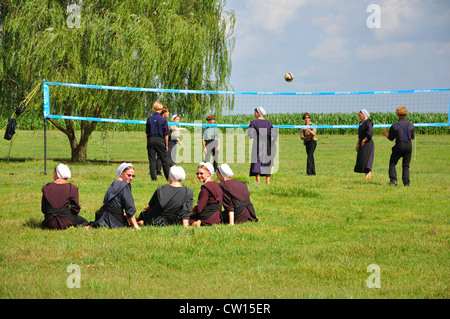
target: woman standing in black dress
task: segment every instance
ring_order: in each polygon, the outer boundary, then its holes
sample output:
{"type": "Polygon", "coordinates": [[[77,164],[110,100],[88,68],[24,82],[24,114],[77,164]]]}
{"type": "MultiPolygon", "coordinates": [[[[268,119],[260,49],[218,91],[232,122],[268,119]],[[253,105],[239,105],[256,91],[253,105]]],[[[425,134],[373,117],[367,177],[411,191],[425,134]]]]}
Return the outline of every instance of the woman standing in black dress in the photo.
{"type": "Polygon", "coordinates": [[[373,135],[373,122],[369,119],[370,113],[365,109],[363,109],[358,113],[360,120],[358,132],[358,141],[356,145],[357,156],[356,163],[354,168],[354,172],[361,173],[365,173],[365,178],[370,180],[371,176],[371,172],[374,158],[374,143],[372,139],[373,135]]]}

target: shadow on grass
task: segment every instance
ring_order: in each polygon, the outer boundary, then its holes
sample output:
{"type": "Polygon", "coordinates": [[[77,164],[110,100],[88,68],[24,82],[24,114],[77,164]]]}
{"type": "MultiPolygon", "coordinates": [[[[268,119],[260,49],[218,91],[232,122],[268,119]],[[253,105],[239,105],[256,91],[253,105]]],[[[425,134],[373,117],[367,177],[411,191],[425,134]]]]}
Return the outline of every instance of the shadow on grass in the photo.
{"type": "Polygon", "coordinates": [[[29,219],[23,223],[23,227],[35,229],[44,229],[41,227],[42,221],[35,218],[31,218],[29,219]]]}

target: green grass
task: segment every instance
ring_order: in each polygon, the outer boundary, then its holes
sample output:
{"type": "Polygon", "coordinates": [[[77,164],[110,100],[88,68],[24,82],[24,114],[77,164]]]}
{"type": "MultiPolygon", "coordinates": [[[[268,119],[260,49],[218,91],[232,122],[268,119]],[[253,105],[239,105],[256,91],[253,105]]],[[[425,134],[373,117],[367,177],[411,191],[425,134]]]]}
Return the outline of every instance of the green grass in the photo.
{"type": "MultiPolygon", "coordinates": [[[[252,194],[251,198],[261,222],[231,226],[226,225],[198,228],[167,227],[163,228],[145,227],[140,231],[129,229],[69,229],[65,231],[44,231],[38,227],[44,216],[40,213],[41,187],[51,180],[51,174],[43,176],[43,146],[42,131],[17,131],[8,160],[10,143],[4,139],[0,144],[0,160],[2,167],[0,178],[0,236],[2,247],[0,254],[0,298],[9,298],[325,298],[448,298],[450,273],[449,252],[449,179],[450,137],[446,135],[419,135],[411,167],[411,187],[388,187],[388,162],[392,143],[381,136],[375,136],[375,159],[372,179],[366,182],[363,175],[354,173],[356,135],[320,135],[315,155],[317,176],[306,176],[306,151],[297,135],[282,135],[280,139],[280,171],[273,175],[271,185],[257,184],[248,176],[249,164],[230,164],[237,178],[247,183],[252,194]],[[377,264],[381,271],[381,289],[367,288],[367,266],[377,264]],[[81,272],[81,288],[69,289],[66,284],[69,264],[79,265],[81,272]]],[[[140,132],[116,132],[108,136],[108,164],[106,160],[105,135],[97,131],[91,138],[88,149],[88,164],[69,163],[73,177],[70,181],[80,188],[81,215],[90,220],[94,220],[94,212],[100,207],[105,191],[114,178],[119,161],[126,160],[135,163],[136,175],[132,189],[138,211],[142,210],[158,185],[165,181],[151,182],[149,177],[144,133],[140,132]]],[[[61,161],[71,158],[67,140],[61,132],[49,131],[48,168],[49,172],[61,161]]],[[[195,177],[196,163],[182,164],[188,174],[184,184],[194,190],[195,203],[201,186],[195,177]]]]}

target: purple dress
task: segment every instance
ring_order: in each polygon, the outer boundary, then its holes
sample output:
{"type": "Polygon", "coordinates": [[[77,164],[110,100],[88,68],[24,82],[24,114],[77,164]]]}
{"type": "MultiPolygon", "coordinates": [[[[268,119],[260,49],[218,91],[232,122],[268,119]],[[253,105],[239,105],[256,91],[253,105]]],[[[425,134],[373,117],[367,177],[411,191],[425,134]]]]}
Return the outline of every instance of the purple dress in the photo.
{"type": "Polygon", "coordinates": [[[221,209],[223,201],[223,191],[217,182],[211,181],[203,184],[201,187],[200,193],[198,197],[197,205],[192,209],[196,214],[190,216],[190,225],[199,220],[201,220],[201,226],[208,226],[222,223],[221,213],[221,209]]]}
{"type": "Polygon", "coordinates": [[[229,212],[232,211],[234,212],[234,223],[242,223],[250,221],[258,221],[258,218],[256,217],[254,208],[250,200],[250,193],[246,184],[238,180],[234,179],[229,180],[225,180],[219,183],[219,185],[223,190],[223,204],[224,210],[222,213],[222,219],[225,223],[229,223],[229,212]]]}
{"type": "Polygon", "coordinates": [[[251,122],[248,131],[248,135],[250,139],[253,139],[253,144],[251,158],[250,176],[255,176],[259,174],[262,176],[270,176],[273,165],[274,158],[276,153],[276,148],[275,144],[277,136],[276,132],[272,125],[272,122],[266,119],[256,119],[251,122]]]}
{"type": "Polygon", "coordinates": [[[58,184],[53,182],[47,184],[42,187],[42,192],[43,194],[41,204],[41,210],[45,218],[42,223],[42,227],[48,229],[66,229],[67,227],[80,225],[85,226],[88,222],[83,217],[79,216],[80,209],[78,187],[70,183],[62,184],[58,184]]]}
{"type": "Polygon", "coordinates": [[[374,151],[375,147],[372,139],[373,135],[373,122],[369,119],[360,122],[359,126],[358,135],[359,140],[360,140],[357,154],[357,158],[354,170],[354,172],[361,173],[369,173],[372,169],[374,158],[374,151]],[[361,146],[361,141],[365,138],[367,138],[367,142],[365,142],[364,146],[361,146]]]}

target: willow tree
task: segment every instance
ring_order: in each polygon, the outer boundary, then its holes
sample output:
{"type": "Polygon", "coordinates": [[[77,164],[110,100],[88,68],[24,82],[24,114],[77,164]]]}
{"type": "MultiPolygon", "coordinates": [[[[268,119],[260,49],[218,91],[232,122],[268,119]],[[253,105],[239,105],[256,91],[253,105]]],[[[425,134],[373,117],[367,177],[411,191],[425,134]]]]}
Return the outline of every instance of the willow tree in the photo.
{"type": "MultiPolygon", "coordinates": [[[[156,87],[182,89],[228,90],[231,71],[231,54],[233,47],[234,12],[224,11],[225,0],[71,0],[22,0],[18,1],[2,0],[0,11],[3,23],[1,38],[1,70],[17,83],[16,91],[27,91],[43,80],[58,82],[118,86],[128,86],[152,88],[156,87]]],[[[142,93],[66,88],[51,88],[51,114],[59,114],[92,117],[145,119],[156,96],[142,93]]],[[[67,135],[72,151],[72,161],[86,161],[88,141],[98,122],[62,120],[49,119],[56,127],[67,135]],[[79,140],[76,136],[77,125],[80,129],[79,140]]],[[[219,113],[224,105],[222,101],[201,95],[179,96],[168,95],[160,98],[179,114],[193,116],[211,111],[219,113]]]]}

